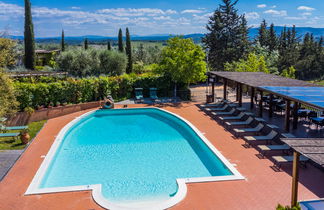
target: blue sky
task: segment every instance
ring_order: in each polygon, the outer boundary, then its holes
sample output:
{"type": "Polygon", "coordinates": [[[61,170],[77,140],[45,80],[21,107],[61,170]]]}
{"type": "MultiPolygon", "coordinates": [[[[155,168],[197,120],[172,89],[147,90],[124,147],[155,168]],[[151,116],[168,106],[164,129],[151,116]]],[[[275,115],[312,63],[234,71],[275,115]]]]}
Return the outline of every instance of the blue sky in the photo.
{"type": "MultiPolygon", "coordinates": [[[[37,37],[59,36],[63,27],[67,36],[93,35],[116,36],[119,28],[129,27],[132,34],[140,35],[163,34],[175,34],[204,33],[208,18],[219,4],[221,0],[120,0],[45,0],[31,0],[33,13],[33,17],[35,28],[35,33],[37,37]]],[[[240,13],[246,15],[250,26],[257,26],[264,19],[277,25],[285,25],[290,26],[294,24],[297,26],[320,27],[324,27],[324,0],[240,0],[237,5],[240,13]]],[[[23,0],[0,0],[0,30],[6,30],[13,35],[23,35],[23,0]]]]}

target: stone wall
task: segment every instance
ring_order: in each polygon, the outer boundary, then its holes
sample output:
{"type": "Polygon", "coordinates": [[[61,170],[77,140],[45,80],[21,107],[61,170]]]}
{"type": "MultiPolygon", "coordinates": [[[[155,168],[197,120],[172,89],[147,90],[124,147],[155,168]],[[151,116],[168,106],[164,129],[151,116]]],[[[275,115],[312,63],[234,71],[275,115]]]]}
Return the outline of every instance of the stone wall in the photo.
{"type": "Polygon", "coordinates": [[[39,110],[35,110],[31,115],[25,112],[20,112],[18,113],[14,116],[9,119],[7,123],[7,126],[23,125],[29,124],[28,123],[37,121],[46,120],[57,117],[76,112],[88,109],[97,108],[98,108],[102,105],[102,101],[98,101],[94,102],[91,102],[79,104],[69,105],[57,107],[43,109],[39,110]]]}

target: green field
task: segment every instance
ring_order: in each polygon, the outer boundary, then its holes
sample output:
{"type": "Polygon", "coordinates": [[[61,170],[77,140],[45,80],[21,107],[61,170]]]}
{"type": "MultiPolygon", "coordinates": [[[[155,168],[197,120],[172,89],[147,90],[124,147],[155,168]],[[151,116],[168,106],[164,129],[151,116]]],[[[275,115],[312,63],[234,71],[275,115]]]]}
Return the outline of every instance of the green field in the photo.
{"type": "MultiPolygon", "coordinates": [[[[18,150],[23,149],[27,146],[21,142],[20,138],[14,140],[14,139],[10,137],[6,138],[0,138],[0,150],[18,150]]],[[[34,122],[28,124],[29,129],[29,133],[31,138],[30,140],[32,140],[42,128],[46,121],[47,120],[42,120],[44,121],[34,122]]],[[[20,132],[18,131],[13,131],[16,132],[20,132]]]]}

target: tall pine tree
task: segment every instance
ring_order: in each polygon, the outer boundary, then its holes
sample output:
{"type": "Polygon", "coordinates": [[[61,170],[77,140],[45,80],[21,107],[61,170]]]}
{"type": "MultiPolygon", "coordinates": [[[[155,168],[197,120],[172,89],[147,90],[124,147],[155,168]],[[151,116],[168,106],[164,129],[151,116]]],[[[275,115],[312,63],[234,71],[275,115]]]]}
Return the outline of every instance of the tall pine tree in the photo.
{"type": "Polygon", "coordinates": [[[88,48],[88,38],[85,38],[84,45],[84,49],[87,50],[88,48]]]}
{"type": "Polygon", "coordinates": [[[129,30],[130,29],[126,28],[126,53],[128,60],[126,69],[126,73],[131,73],[132,71],[132,56],[131,41],[129,30]]]}
{"type": "Polygon", "coordinates": [[[223,4],[219,5],[219,6],[211,17],[207,25],[208,32],[203,39],[204,46],[208,52],[208,61],[213,70],[217,70],[219,71],[224,70],[224,63],[229,62],[236,61],[243,57],[247,51],[249,46],[248,37],[248,29],[246,20],[244,15],[239,15],[237,11],[234,7],[238,0],[222,0],[223,4]]]}
{"type": "Polygon", "coordinates": [[[274,30],[274,25],[273,22],[270,26],[268,34],[268,45],[270,52],[271,52],[275,50],[277,50],[278,46],[278,40],[275,29],[274,30]]]}
{"type": "Polygon", "coordinates": [[[61,51],[64,52],[65,50],[65,39],[64,30],[62,30],[61,41],[61,51]]]}
{"type": "Polygon", "coordinates": [[[262,47],[268,47],[269,45],[268,39],[268,35],[267,24],[265,20],[263,20],[258,31],[257,41],[259,42],[262,47]]]}
{"type": "Polygon", "coordinates": [[[31,5],[30,0],[25,0],[25,24],[24,35],[25,55],[24,59],[25,63],[25,67],[28,69],[34,70],[35,68],[35,49],[34,30],[32,20],[31,5]]]}
{"type": "Polygon", "coordinates": [[[123,40],[122,30],[120,29],[119,28],[118,39],[118,49],[121,53],[122,52],[124,51],[123,40]]]}

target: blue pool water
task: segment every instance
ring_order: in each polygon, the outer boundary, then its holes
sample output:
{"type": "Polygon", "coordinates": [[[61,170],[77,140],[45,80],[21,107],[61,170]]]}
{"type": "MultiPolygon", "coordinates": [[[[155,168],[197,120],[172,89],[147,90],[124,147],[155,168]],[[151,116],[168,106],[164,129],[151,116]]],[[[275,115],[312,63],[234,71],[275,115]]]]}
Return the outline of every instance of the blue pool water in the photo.
{"type": "Polygon", "coordinates": [[[166,112],[156,109],[125,109],[123,110],[99,110],[81,119],[69,129],[56,152],[40,184],[39,188],[63,187],[96,184],[102,184],[102,192],[104,197],[111,201],[120,202],[152,199],[161,197],[165,198],[174,195],[177,191],[176,178],[187,178],[233,175],[230,171],[215,154],[211,151],[194,131],[181,119],[166,112]]]}

